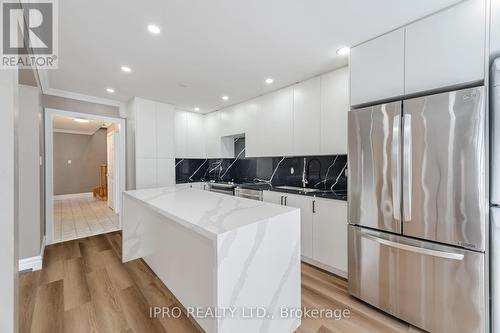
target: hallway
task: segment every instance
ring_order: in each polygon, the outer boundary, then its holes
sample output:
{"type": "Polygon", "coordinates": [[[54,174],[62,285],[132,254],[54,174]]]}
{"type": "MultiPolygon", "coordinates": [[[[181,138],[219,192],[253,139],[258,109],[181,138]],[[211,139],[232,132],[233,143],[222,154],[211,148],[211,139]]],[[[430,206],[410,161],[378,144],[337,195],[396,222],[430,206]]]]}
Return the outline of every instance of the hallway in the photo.
{"type": "Polygon", "coordinates": [[[119,230],[119,216],[110,209],[105,201],[100,201],[95,198],[80,198],[76,199],[54,200],[54,243],[60,242],[119,230]]]}

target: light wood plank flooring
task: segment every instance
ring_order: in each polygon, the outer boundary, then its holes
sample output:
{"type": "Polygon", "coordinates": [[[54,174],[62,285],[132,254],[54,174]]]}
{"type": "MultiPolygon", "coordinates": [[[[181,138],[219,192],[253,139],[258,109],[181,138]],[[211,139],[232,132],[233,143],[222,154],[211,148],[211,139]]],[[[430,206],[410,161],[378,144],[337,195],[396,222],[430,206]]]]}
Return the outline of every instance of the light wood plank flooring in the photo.
{"type": "Polygon", "coordinates": [[[79,198],[75,199],[54,200],[54,242],[58,242],[76,239],[114,231],[119,230],[119,223],[118,214],[114,213],[112,209],[107,206],[107,202],[98,200],[95,198],[79,198]]]}
{"type": "MultiPolygon", "coordinates": [[[[121,259],[121,234],[116,232],[49,245],[46,249],[43,270],[20,274],[19,306],[20,332],[55,333],[63,332],[72,333],[107,333],[118,332],[135,333],[168,332],[181,333],[202,331],[185,315],[178,319],[170,318],[149,318],[149,306],[179,307],[177,300],[142,260],[136,260],[122,264],[121,259]]],[[[329,319],[303,319],[301,327],[296,332],[340,333],[365,332],[375,333],[404,332],[419,332],[408,325],[369,306],[349,296],[346,287],[347,281],[304,264],[302,268],[302,305],[309,308],[350,309],[350,317],[339,320],[329,319]]]]}

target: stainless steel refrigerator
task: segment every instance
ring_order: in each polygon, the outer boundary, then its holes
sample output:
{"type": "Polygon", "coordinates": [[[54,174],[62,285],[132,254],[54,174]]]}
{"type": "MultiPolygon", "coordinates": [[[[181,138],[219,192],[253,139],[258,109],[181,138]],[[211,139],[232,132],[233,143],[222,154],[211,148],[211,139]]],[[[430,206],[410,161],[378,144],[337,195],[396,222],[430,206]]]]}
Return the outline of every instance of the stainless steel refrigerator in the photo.
{"type": "Polygon", "coordinates": [[[491,184],[490,193],[491,207],[490,211],[491,225],[490,258],[491,256],[491,281],[490,285],[492,305],[491,317],[492,327],[492,332],[500,332],[500,58],[497,58],[493,63],[490,79],[492,84],[491,95],[491,135],[491,184]]]}
{"type": "Polygon", "coordinates": [[[488,325],[487,261],[486,256],[489,203],[488,198],[488,121],[485,106],[485,87],[476,87],[383,104],[350,111],[348,117],[349,155],[349,187],[348,278],[349,292],[354,296],[415,326],[431,332],[486,332],[488,325]]]}

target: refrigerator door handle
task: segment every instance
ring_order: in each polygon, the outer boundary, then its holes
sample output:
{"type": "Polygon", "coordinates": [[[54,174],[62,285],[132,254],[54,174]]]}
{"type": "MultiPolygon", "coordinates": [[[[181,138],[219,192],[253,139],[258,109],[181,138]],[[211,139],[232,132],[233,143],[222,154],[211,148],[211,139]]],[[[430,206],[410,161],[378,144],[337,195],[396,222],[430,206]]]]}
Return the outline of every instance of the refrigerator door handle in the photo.
{"type": "Polygon", "coordinates": [[[406,113],[404,116],[403,141],[403,166],[404,170],[403,185],[403,217],[405,222],[411,221],[412,190],[412,138],[411,115],[406,113]]]}
{"type": "Polygon", "coordinates": [[[464,255],[459,253],[454,253],[446,252],[435,250],[425,248],[417,247],[380,238],[364,233],[360,234],[365,238],[383,245],[387,246],[406,251],[412,252],[423,255],[442,258],[447,259],[456,260],[460,261],[464,259],[464,255]]]}
{"type": "Polygon", "coordinates": [[[400,155],[401,147],[400,149],[401,125],[401,115],[397,115],[393,117],[392,150],[392,195],[393,215],[394,219],[401,221],[401,205],[400,201],[401,195],[401,160],[400,155]]]}

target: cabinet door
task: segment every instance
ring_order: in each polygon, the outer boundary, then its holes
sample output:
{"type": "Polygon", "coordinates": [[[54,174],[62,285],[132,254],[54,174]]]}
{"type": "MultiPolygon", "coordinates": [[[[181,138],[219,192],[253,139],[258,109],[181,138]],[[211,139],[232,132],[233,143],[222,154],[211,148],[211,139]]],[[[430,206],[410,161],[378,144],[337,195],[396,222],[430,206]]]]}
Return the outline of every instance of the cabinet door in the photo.
{"type": "Polygon", "coordinates": [[[321,154],[347,154],[347,116],[349,109],[349,85],[348,68],[344,67],[321,76],[321,154]]]}
{"type": "Polygon", "coordinates": [[[218,111],[204,115],[204,130],[205,136],[206,154],[206,158],[221,158],[221,145],[220,122],[220,112],[218,111]]]}
{"type": "Polygon", "coordinates": [[[136,158],[136,189],[140,189],[151,188],[157,187],[157,158],[136,158]]]}
{"type": "Polygon", "coordinates": [[[205,153],[204,126],[203,119],[203,115],[201,114],[191,112],[187,112],[187,157],[192,158],[205,158],[206,154],[205,153]]]}
{"type": "Polygon", "coordinates": [[[246,132],[246,128],[248,123],[248,116],[247,109],[250,102],[244,102],[239,104],[229,107],[220,111],[221,132],[222,136],[231,136],[240,135],[246,132]]]}
{"type": "Polygon", "coordinates": [[[136,137],[136,151],[135,153],[137,158],[155,158],[157,153],[156,114],[156,109],[155,102],[137,98],[134,100],[136,127],[135,131],[136,137]]]}
{"type": "MultiPolygon", "coordinates": [[[[405,52],[404,45],[405,41],[404,32],[404,27],[352,48],[350,56],[350,105],[358,105],[404,95],[404,62],[405,52]]],[[[435,54],[434,50],[424,50],[431,54],[435,54]]]]}
{"type": "Polygon", "coordinates": [[[282,204],[282,201],[283,193],[270,191],[263,191],[263,201],[265,202],[277,204],[282,204]]]}
{"type": "Polygon", "coordinates": [[[293,87],[293,153],[296,155],[312,155],[320,153],[321,129],[321,77],[317,77],[297,84],[293,87]]]}
{"type": "Polygon", "coordinates": [[[156,103],[156,121],[157,143],[157,158],[174,158],[175,156],[174,124],[174,110],[173,106],[166,104],[160,103],[156,103]]]}
{"type": "Polygon", "coordinates": [[[259,97],[255,102],[260,103],[260,107],[256,113],[256,117],[252,118],[251,130],[249,129],[246,140],[251,148],[252,156],[275,156],[292,155],[293,149],[293,88],[287,88],[259,97]]]}
{"type": "Polygon", "coordinates": [[[262,104],[260,98],[256,98],[247,102],[245,110],[246,116],[245,137],[245,153],[246,157],[258,157],[260,152],[261,141],[258,137],[258,133],[260,132],[260,123],[258,119],[261,115],[261,110],[262,104]]]}
{"type": "Polygon", "coordinates": [[[347,202],[335,200],[314,198],[314,202],[313,227],[313,259],[342,272],[347,272],[347,202]]]}
{"type": "Polygon", "coordinates": [[[171,158],[159,158],[156,160],[157,166],[156,170],[157,174],[157,186],[160,187],[172,186],[175,185],[175,159],[171,158]]]}
{"type": "Polygon", "coordinates": [[[187,112],[179,110],[175,110],[174,115],[174,123],[175,145],[175,158],[187,158],[187,112]]]}
{"type": "Polygon", "coordinates": [[[309,258],[313,258],[313,223],[312,202],[311,198],[306,196],[292,195],[287,194],[283,193],[286,199],[285,200],[287,206],[298,208],[300,209],[301,223],[301,255],[309,258]]]}
{"type": "Polygon", "coordinates": [[[406,30],[405,92],[408,94],[483,80],[484,76],[485,26],[485,0],[468,0],[460,3],[450,8],[409,25],[406,30]]]}

